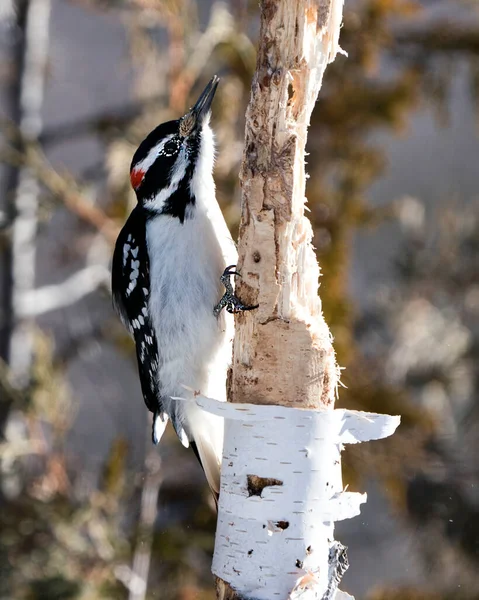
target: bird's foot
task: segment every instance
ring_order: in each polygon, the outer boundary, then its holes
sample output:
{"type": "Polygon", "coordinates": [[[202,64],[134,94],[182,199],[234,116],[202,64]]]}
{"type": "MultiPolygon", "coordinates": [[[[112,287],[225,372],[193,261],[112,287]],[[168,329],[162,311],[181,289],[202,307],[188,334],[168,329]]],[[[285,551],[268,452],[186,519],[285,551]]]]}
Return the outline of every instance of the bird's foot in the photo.
{"type": "Polygon", "coordinates": [[[226,290],[223,296],[213,310],[215,316],[218,317],[224,307],[228,312],[233,314],[235,313],[257,309],[259,305],[249,306],[244,305],[235,295],[231,281],[231,276],[241,276],[239,272],[236,271],[236,265],[231,265],[225,269],[220,279],[226,290]]]}

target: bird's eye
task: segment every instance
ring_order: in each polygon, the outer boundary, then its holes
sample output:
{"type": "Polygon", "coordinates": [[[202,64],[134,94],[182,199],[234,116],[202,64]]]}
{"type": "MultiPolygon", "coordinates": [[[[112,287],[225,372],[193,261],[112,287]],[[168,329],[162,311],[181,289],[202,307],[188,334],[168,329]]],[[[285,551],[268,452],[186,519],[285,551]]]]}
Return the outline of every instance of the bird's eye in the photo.
{"type": "Polygon", "coordinates": [[[178,147],[177,141],[171,140],[164,145],[164,146],[162,150],[162,154],[166,156],[171,156],[177,153],[178,147]]]}

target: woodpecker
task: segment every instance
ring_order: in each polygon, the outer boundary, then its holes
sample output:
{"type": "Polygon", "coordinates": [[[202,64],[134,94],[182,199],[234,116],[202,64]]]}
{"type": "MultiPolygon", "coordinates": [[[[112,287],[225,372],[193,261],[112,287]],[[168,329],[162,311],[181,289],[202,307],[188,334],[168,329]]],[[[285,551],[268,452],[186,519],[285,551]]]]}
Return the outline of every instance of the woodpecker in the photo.
{"type": "Polygon", "coordinates": [[[139,374],[144,402],[153,415],[153,442],[158,444],[169,418],[183,446],[192,447],[201,463],[212,491],[217,494],[223,442],[223,420],[203,411],[196,406],[192,391],[221,400],[226,401],[226,379],[232,353],[233,323],[230,313],[253,308],[243,306],[234,295],[229,279],[237,259],[236,248],[217,202],[213,177],[214,147],[213,133],[209,125],[210,109],[219,79],[215,76],[208,84],[196,103],[182,118],[161,124],[148,135],[135,152],[130,166],[130,179],[137,197],[137,203],[116,240],[112,266],[112,283],[113,301],[121,319],[135,340],[139,374]],[[222,297],[224,283],[228,291],[222,297]]]}

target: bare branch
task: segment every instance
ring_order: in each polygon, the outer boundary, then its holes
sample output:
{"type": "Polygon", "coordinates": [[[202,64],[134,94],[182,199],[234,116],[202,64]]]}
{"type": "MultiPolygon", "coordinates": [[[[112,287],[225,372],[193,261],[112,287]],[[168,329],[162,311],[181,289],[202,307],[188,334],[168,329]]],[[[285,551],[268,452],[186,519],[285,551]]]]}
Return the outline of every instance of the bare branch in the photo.
{"type": "Polygon", "coordinates": [[[154,525],[156,519],[158,495],[162,479],[161,466],[161,460],[156,449],[149,444],[145,464],[145,478],[142,491],[140,517],[139,523],[140,531],[137,541],[133,559],[132,573],[138,585],[129,587],[129,600],[145,600],[151,559],[151,555],[154,525]]]}
{"type": "Polygon", "coordinates": [[[32,317],[47,313],[73,304],[102,286],[108,286],[110,279],[110,271],[103,266],[99,265],[93,265],[87,267],[76,273],[61,283],[52,285],[48,285],[41,288],[31,290],[19,297],[17,310],[20,317],[32,317]]]}
{"type": "Polygon", "coordinates": [[[4,147],[0,152],[0,159],[9,164],[28,167],[39,181],[53,194],[63,202],[65,206],[80,218],[98,230],[112,245],[116,240],[120,229],[117,223],[108,217],[102,209],[95,205],[79,190],[78,185],[73,177],[59,174],[49,163],[39,146],[30,144],[24,152],[17,150],[11,146],[4,147]]]}

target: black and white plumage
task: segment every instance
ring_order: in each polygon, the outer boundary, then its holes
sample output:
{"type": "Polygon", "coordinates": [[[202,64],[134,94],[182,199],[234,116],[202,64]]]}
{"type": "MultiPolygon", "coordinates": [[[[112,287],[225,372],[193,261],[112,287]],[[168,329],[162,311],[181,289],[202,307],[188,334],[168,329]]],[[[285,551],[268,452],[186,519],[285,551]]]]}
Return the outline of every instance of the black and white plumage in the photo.
{"type": "Polygon", "coordinates": [[[159,125],[140,145],[133,158],[130,175],[138,202],[117,239],[112,266],[112,284],[114,303],[125,325],[134,336],[143,396],[148,409],[154,413],[153,440],[158,443],[169,417],[183,445],[192,445],[204,469],[210,486],[217,493],[219,489],[219,470],[223,440],[223,424],[221,419],[200,410],[196,405],[192,394],[184,386],[220,400],[226,400],[226,374],[231,361],[233,329],[232,317],[223,310],[219,315],[213,310],[224,293],[220,277],[227,265],[236,263],[236,249],[216,199],[213,177],[214,142],[209,123],[210,107],[218,82],[217,76],[210,82],[193,108],[181,119],[159,125]]]}
{"type": "Polygon", "coordinates": [[[118,238],[113,263],[112,275],[114,292],[113,297],[114,304],[124,324],[134,337],[136,346],[141,386],[145,403],[151,412],[156,412],[158,408],[158,401],[159,387],[157,379],[157,372],[159,361],[157,340],[150,315],[148,300],[150,289],[149,258],[145,241],[146,237],[145,220],[137,206],[132,212],[118,238]]]}

